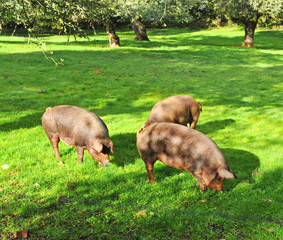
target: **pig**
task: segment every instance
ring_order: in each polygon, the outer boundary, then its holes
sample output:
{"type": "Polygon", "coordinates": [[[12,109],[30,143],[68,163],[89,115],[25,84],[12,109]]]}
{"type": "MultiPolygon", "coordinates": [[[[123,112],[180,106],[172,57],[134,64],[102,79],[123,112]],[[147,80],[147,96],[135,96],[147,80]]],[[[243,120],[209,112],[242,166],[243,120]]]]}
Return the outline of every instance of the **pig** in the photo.
{"type": "Polygon", "coordinates": [[[202,105],[199,103],[192,97],[188,95],[178,95],[176,96],[172,96],[162,100],[154,105],[151,111],[147,121],[141,127],[141,129],[145,128],[154,123],[165,122],[175,123],[180,124],[186,126],[189,122],[191,128],[195,129],[199,118],[200,111],[202,111],[202,105]]]}
{"type": "Polygon", "coordinates": [[[137,147],[141,157],[145,163],[149,179],[152,184],[155,180],[153,174],[153,168],[156,161],[159,160],[165,164],[172,167],[185,170],[193,176],[197,181],[201,190],[206,191],[208,187],[219,192],[223,190],[224,179],[235,179],[236,177],[233,172],[229,169],[228,165],[220,149],[214,141],[204,134],[198,131],[178,124],[170,123],[155,123],[144,129],[137,132],[137,147]]]}
{"type": "Polygon", "coordinates": [[[110,163],[109,159],[110,149],[113,154],[114,152],[113,142],[109,138],[108,130],[106,125],[99,116],[89,111],[79,107],[66,105],[60,105],[62,106],[48,107],[42,117],[42,125],[51,143],[56,157],[60,158],[58,147],[58,143],[60,140],[69,145],[75,146],[77,151],[79,164],[83,161],[84,150],[87,150],[92,157],[99,162],[99,166],[105,166],[110,163]]]}

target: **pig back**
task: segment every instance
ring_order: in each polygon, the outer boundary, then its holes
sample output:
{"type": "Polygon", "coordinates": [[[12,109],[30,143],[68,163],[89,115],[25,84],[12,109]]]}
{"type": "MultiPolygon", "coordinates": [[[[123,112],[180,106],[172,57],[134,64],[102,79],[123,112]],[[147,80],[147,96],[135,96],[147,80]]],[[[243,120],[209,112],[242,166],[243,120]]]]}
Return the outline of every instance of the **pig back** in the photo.
{"type": "Polygon", "coordinates": [[[214,141],[204,134],[195,130],[178,124],[170,123],[155,123],[140,132],[137,136],[137,147],[142,157],[154,156],[169,166],[175,166],[176,160],[178,163],[178,167],[186,170],[192,167],[197,168],[208,168],[228,167],[225,159],[220,149],[214,141]]]}
{"type": "Polygon", "coordinates": [[[62,105],[51,108],[48,108],[44,114],[42,118],[42,123],[46,133],[57,133],[64,142],[65,138],[69,144],[74,145],[82,146],[87,145],[96,138],[108,138],[108,131],[107,127],[100,117],[93,113],[85,109],[74,106],[62,105]]]}
{"type": "Polygon", "coordinates": [[[184,122],[188,123],[192,117],[191,116],[191,110],[192,108],[199,109],[199,105],[197,101],[192,97],[188,95],[176,95],[178,96],[174,96],[166,98],[155,104],[151,111],[148,121],[149,123],[150,124],[158,122],[164,122],[179,123],[184,122]]]}

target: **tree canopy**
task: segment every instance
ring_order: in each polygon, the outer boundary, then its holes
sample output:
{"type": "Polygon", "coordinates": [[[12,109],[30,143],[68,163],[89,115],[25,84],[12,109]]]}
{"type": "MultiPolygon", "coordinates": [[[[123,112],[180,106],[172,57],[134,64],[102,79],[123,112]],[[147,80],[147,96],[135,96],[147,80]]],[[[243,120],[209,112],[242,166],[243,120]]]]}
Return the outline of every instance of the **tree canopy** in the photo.
{"type": "Polygon", "coordinates": [[[231,20],[238,23],[245,25],[245,36],[243,45],[246,47],[254,47],[254,32],[257,25],[258,21],[261,16],[268,16],[274,18],[281,17],[283,4],[282,0],[222,0],[214,0],[215,8],[219,14],[223,14],[228,15],[231,20]]]}
{"type": "Polygon", "coordinates": [[[254,32],[260,17],[265,16],[272,18],[278,18],[282,17],[282,0],[181,0],[68,0],[64,1],[58,0],[0,0],[0,32],[3,25],[12,23],[16,26],[23,25],[29,33],[38,31],[41,22],[52,23],[52,27],[68,35],[85,35],[82,26],[88,25],[89,28],[99,24],[105,27],[109,37],[110,46],[120,46],[119,39],[115,32],[116,24],[120,22],[131,22],[136,34],[135,40],[148,40],[143,22],[149,23],[154,26],[181,25],[188,24],[192,22],[201,21],[208,22],[217,16],[224,16],[229,18],[233,21],[245,25],[245,33],[244,46],[249,47],[254,47],[254,32]]]}

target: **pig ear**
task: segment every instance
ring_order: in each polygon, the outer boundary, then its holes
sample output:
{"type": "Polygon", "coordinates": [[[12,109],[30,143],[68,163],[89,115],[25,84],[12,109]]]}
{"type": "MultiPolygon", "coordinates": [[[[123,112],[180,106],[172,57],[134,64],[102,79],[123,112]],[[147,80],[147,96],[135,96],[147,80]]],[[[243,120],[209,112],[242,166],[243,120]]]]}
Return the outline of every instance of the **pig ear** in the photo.
{"type": "Polygon", "coordinates": [[[109,139],[105,140],[103,139],[102,138],[101,143],[111,150],[111,151],[114,155],[114,149],[113,142],[109,139]]]}
{"type": "Polygon", "coordinates": [[[103,148],[103,144],[98,141],[95,141],[92,147],[92,148],[98,152],[101,152],[103,148]]]}
{"type": "Polygon", "coordinates": [[[222,168],[218,170],[218,173],[220,177],[227,179],[235,179],[236,177],[231,171],[223,168],[222,168]]]}
{"type": "Polygon", "coordinates": [[[114,146],[112,141],[110,139],[109,142],[108,146],[111,150],[112,154],[114,154],[114,146]]]}

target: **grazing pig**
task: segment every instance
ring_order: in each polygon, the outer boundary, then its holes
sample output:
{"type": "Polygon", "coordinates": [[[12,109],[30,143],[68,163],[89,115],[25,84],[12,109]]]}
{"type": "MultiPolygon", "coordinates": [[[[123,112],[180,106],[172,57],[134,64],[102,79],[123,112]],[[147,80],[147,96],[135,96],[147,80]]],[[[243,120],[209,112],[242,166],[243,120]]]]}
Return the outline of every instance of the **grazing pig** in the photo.
{"type": "Polygon", "coordinates": [[[113,154],[113,144],[108,135],[108,129],[104,122],[95,114],[87,110],[74,106],[62,105],[51,108],[47,108],[42,118],[43,127],[52,145],[56,157],[60,157],[58,149],[58,143],[60,140],[66,143],[66,144],[75,146],[78,154],[78,161],[80,164],[83,160],[84,150],[86,149],[92,157],[98,161],[100,166],[104,166],[109,164],[109,157],[110,149],[113,154]]]}
{"type": "Polygon", "coordinates": [[[152,109],[146,123],[141,126],[142,129],[154,123],[165,122],[175,123],[180,124],[186,126],[189,122],[191,128],[195,129],[199,118],[200,111],[202,111],[202,107],[200,103],[199,103],[192,97],[188,95],[179,95],[175,96],[171,96],[155,104],[152,109]]]}
{"type": "Polygon", "coordinates": [[[189,172],[198,182],[201,190],[205,191],[208,187],[217,191],[223,191],[224,179],[235,179],[236,177],[230,170],[224,157],[221,151],[214,141],[204,134],[193,129],[191,129],[181,125],[172,123],[157,123],[151,125],[145,129],[137,131],[137,147],[142,159],[146,165],[147,172],[150,182],[154,182],[153,169],[155,162],[158,160],[169,166],[179,169],[183,169],[189,172]]]}

